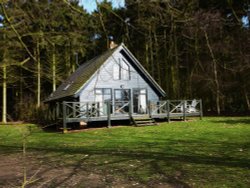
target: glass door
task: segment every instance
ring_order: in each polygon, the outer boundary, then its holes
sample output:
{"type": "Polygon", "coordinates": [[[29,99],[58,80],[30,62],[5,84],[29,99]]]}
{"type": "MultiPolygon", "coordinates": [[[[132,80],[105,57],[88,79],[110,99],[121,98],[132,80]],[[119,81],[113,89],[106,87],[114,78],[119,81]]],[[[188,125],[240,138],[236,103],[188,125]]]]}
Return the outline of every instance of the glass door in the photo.
{"type": "Polygon", "coordinates": [[[147,112],[147,90],[145,89],[133,89],[133,112],[139,114],[146,114],[147,112]]]}
{"type": "Polygon", "coordinates": [[[107,88],[96,88],[95,91],[95,103],[94,105],[96,109],[95,108],[97,115],[98,116],[107,115],[108,103],[109,102],[110,102],[111,108],[110,107],[111,111],[112,114],[112,94],[111,89],[107,88]]]}

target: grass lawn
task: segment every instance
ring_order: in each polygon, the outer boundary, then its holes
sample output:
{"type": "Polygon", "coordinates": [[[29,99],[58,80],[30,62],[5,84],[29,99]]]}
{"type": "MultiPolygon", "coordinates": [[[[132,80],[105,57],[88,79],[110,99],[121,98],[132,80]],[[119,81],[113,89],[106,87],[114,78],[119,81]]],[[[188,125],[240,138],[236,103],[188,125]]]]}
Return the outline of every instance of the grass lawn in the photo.
{"type": "Polygon", "coordinates": [[[149,187],[250,187],[250,117],[208,117],[201,121],[197,119],[187,122],[162,123],[158,126],[138,127],[121,127],[94,129],[79,133],[65,134],[44,132],[34,125],[0,125],[0,187],[20,186],[23,181],[23,168],[26,167],[28,179],[32,177],[34,187],[149,187]],[[27,153],[25,161],[22,155],[23,137],[30,133],[27,137],[27,153]]]}

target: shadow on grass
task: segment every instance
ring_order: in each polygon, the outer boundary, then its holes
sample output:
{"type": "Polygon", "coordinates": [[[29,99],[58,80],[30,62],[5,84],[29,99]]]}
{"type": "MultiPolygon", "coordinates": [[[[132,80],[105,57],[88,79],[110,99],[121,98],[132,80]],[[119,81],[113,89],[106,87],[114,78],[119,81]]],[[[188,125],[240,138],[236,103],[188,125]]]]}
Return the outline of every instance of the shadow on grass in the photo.
{"type": "MultiPolygon", "coordinates": [[[[221,156],[216,156],[201,154],[194,153],[186,150],[182,152],[174,149],[174,147],[178,148],[178,146],[166,147],[166,151],[162,152],[156,152],[162,150],[162,147],[158,148],[157,147],[153,148],[151,144],[152,149],[158,151],[148,151],[138,150],[134,151],[129,149],[115,148],[105,146],[97,148],[98,147],[72,147],[68,146],[64,147],[61,146],[57,147],[49,147],[40,145],[42,147],[35,147],[29,146],[27,150],[36,152],[41,151],[47,153],[57,153],[60,155],[68,155],[81,154],[95,156],[102,156],[100,155],[118,157],[129,159],[148,160],[162,161],[168,163],[176,162],[185,163],[212,165],[230,167],[239,167],[241,168],[250,167],[250,159],[246,158],[232,157],[227,155],[221,156]]],[[[21,148],[16,146],[12,146],[0,145],[1,153],[7,154],[10,153],[14,153],[18,151],[20,152],[21,148]]],[[[228,143],[222,147],[224,148],[217,148],[221,150],[230,151],[227,149],[231,147],[238,148],[242,147],[242,144],[236,145],[234,147],[234,143],[228,143]]],[[[203,146],[195,143],[198,143],[194,141],[192,148],[203,146]]],[[[189,146],[193,144],[189,140],[188,142],[189,146]]],[[[147,146],[148,146],[148,143],[140,143],[147,146]]],[[[172,144],[169,140],[167,144],[172,144]]],[[[120,163],[118,161],[113,163],[120,163]]],[[[173,141],[174,144],[177,141],[173,141]]]]}
{"type": "Polygon", "coordinates": [[[222,120],[217,119],[219,120],[214,120],[211,122],[216,123],[222,123],[232,125],[239,124],[243,124],[250,125],[250,118],[238,118],[232,119],[231,117],[227,119],[225,118],[222,120]]]}
{"type": "MultiPolygon", "coordinates": [[[[152,143],[143,142],[141,143],[142,148],[152,147],[147,151],[143,149],[138,149],[141,147],[125,148],[126,143],[120,148],[115,147],[120,144],[118,140],[117,143],[113,143],[112,147],[108,146],[97,147],[85,146],[78,147],[76,146],[55,146],[47,145],[47,143],[42,143],[38,146],[29,146],[27,151],[37,152],[42,160],[48,164],[49,168],[40,172],[39,174],[45,174],[54,168],[52,163],[60,164],[60,168],[71,167],[71,172],[66,175],[68,176],[63,176],[56,180],[52,180],[55,187],[64,186],[66,181],[70,181],[73,176],[81,171],[91,171],[92,167],[87,167],[87,165],[92,164],[96,165],[96,168],[109,168],[113,166],[120,169],[119,173],[123,174],[124,178],[129,176],[127,174],[129,170],[128,163],[138,160],[142,162],[140,166],[137,167],[133,173],[146,169],[150,171],[150,174],[159,174],[163,176],[165,181],[175,187],[179,186],[188,188],[189,186],[183,179],[174,175],[171,175],[165,171],[170,168],[174,172],[179,170],[181,171],[185,171],[185,165],[203,165],[205,169],[209,166],[217,166],[217,168],[223,167],[232,168],[250,168],[250,159],[244,156],[240,157],[227,155],[217,156],[211,156],[208,152],[204,154],[200,154],[186,150],[181,151],[182,145],[179,147],[174,144],[178,141],[169,139],[167,140],[158,140],[158,145],[152,145],[152,143]],[[64,162],[68,160],[73,160],[73,163],[68,164],[64,162]],[[74,156],[80,156],[80,158],[74,158],[74,156]]],[[[0,145],[0,154],[3,153],[6,155],[9,153],[21,153],[21,147],[14,145],[0,145]]],[[[204,146],[211,147],[212,143],[208,144],[197,141],[188,141],[182,140],[181,142],[188,144],[184,147],[190,146],[192,149],[204,146]]],[[[217,148],[220,154],[224,151],[232,151],[227,148],[239,148],[243,144],[227,143],[226,144],[217,148]]]]}
{"type": "MultiPolygon", "coordinates": [[[[198,177],[210,181],[207,176],[214,174],[225,175],[219,169],[238,172],[246,172],[250,167],[250,159],[247,154],[248,154],[250,143],[245,137],[241,138],[236,135],[233,140],[227,139],[221,139],[225,131],[213,132],[209,133],[216,137],[200,135],[200,137],[179,135],[171,136],[163,134],[159,136],[159,131],[155,131],[148,129],[143,133],[131,136],[128,132],[118,132],[119,134],[110,132],[99,135],[94,132],[90,134],[71,134],[67,135],[51,134],[50,133],[44,134],[38,131],[36,136],[33,135],[28,143],[27,151],[35,153],[34,158],[38,161],[45,161],[47,168],[38,173],[45,176],[57,166],[58,174],[54,174],[55,178],[51,180],[50,185],[53,187],[66,187],[65,182],[71,181],[75,174],[84,171],[91,173],[98,169],[106,170],[108,175],[110,173],[109,168],[118,169],[123,178],[135,178],[134,180],[138,181],[135,176],[138,172],[140,180],[140,174],[143,170],[151,177],[156,174],[163,178],[165,182],[176,187],[189,187],[186,177],[198,177]],[[66,175],[61,176],[58,171],[67,168],[71,168],[66,175]],[[203,175],[196,171],[197,167],[202,169],[203,175]],[[176,175],[176,172],[181,172],[182,175],[176,175]],[[129,164],[133,164],[135,168],[131,168],[129,164]],[[206,173],[209,168],[210,172],[206,173]],[[136,161],[140,161],[139,165],[136,161]]],[[[15,143],[9,141],[0,143],[0,155],[7,157],[11,154],[15,154],[20,155],[22,151],[21,144],[16,141],[15,143]]],[[[250,124],[250,119],[246,118],[231,118],[222,120],[218,119],[213,119],[214,123],[220,123],[235,124],[239,123],[246,124],[250,124]]],[[[191,134],[194,132],[186,132],[191,134]]]]}

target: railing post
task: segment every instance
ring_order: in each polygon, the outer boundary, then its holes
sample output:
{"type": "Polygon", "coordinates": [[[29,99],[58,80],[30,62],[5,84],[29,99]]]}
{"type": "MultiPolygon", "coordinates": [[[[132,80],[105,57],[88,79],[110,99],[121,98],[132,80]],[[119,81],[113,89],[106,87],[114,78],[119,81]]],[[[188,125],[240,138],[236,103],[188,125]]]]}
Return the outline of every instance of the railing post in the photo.
{"type": "Polygon", "coordinates": [[[129,108],[129,117],[132,118],[132,108],[131,99],[129,102],[129,106],[128,104],[129,108]]]}
{"type": "Polygon", "coordinates": [[[59,117],[59,113],[60,107],[59,105],[60,105],[58,101],[56,104],[56,119],[60,118],[59,117]]]}
{"type": "Polygon", "coordinates": [[[66,103],[67,102],[63,101],[63,133],[67,133],[67,118],[66,107],[66,103]]]}
{"type": "Polygon", "coordinates": [[[64,117],[63,116],[63,105],[64,104],[60,103],[60,118],[64,117]]]}
{"type": "Polygon", "coordinates": [[[111,103],[109,100],[107,103],[107,114],[108,128],[112,127],[111,126],[111,103]]]}
{"type": "Polygon", "coordinates": [[[203,109],[202,103],[202,99],[200,99],[200,120],[202,120],[203,114],[203,110],[202,107],[203,109]]]}
{"type": "Polygon", "coordinates": [[[54,121],[53,116],[53,106],[51,106],[50,111],[50,120],[54,121]]]}
{"type": "Polygon", "coordinates": [[[102,106],[102,108],[104,108],[103,105],[104,104],[100,105],[100,102],[97,102],[96,106],[97,104],[96,111],[96,115],[94,116],[99,117],[101,113],[100,114],[101,110],[104,110],[99,108],[101,107],[100,106],[102,106]]]}
{"type": "Polygon", "coordinates": [[[50,117],[50,106],[49,104],[48,109],[46,112],[47,120],[51,121],[49,120],[51,120],[50,117]]]}
{"type": "Polygon", "coordinates": [[[73,103],[73,118],[77,117],[76,116],[76,105],[74,101],[73,103]]]}
{"type": "Polygon", "coordinates": [[[157,101],[156,105],[157,107],[157,114],[160,114],[160,101],[157,101]]]}
{"type": "Polygon", "coordinates": [[[170,100],[167,100],[167,111],[168,123],[170,123],[170,100]]]}
{"type": "Polygon", "coordinates": [[[186,100],[183,100],[183,120],[186,121],[186,100]]]}
{"type": "Polygon", "coordinates": [[[52,118],[54,122],[55,120],[55,114],[56,116],[55,112],[56,106],[54,103],[52,110],[52,118]]]}
{"type": "Polygon", "coordinates": [[[89,103],[87,101],[86,108],[86,117],[88,120],[89,116],[89,103]]]}
{"type": "Polygon", "coordinates": [[[148,104],[148,111],[149,117],[152,117],[151,105],[151,101],[149,99],[148,104]]]}

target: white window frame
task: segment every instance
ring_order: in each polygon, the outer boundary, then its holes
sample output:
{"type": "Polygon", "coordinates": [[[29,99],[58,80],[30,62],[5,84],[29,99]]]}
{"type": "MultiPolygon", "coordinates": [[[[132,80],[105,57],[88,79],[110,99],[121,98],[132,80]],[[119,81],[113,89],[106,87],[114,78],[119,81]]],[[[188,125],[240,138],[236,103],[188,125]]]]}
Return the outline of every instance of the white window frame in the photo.
{"type": "Polygon", "coordinates": [[[113,79],[116,80],[130,80],[131,78],[131,73],[129,64],[122,58],[119,58],[117,63],[116,61],[113,67],[113,79]]]}
{"type": "Polygon", "coordinates": [[[123,80],[130,80],[130,67],[128,63],[123,59],[122,58],[121,69],[121,76],[123,80]]]}

